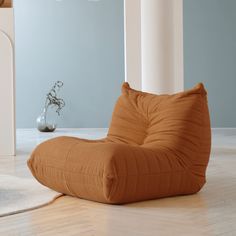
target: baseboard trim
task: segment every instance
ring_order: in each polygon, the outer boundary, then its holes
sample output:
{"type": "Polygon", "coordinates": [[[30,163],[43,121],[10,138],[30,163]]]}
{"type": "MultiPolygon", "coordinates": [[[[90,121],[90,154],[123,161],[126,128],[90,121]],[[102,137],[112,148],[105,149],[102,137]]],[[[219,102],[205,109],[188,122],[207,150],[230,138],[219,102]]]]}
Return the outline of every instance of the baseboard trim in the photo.
{"type": "Polygon", "coordinates": [[[236,135],[236,127],[216,127],[218,128],[213,128],[211,129],[213,134],[225,134],[236,135]]]}

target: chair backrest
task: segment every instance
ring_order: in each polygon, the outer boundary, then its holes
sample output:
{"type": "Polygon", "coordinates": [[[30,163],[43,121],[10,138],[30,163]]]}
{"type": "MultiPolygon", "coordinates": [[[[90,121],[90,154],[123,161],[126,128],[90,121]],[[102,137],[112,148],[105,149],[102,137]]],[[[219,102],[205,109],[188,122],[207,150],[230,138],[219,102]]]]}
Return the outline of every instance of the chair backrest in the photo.
{"type": "Polygon", "coordinates": [[[194,172],[200,175],[204,174],[206,167],[208,163],[211,143],[211,135],[210,122],[207,101],[207,94],[203,84],[199,84],[190,90],[171,95],[156,95],[142,92],[131,89],[128,83],[124,83],[122,87],[122,93],[117,102],[113,114],[111,123],[108,134],[107,139],[113,142],[124,143],[131,145],[138,145],[156,151],[162,151],[173,157],[177,158],[185,165],[191,165],[194,172]]]}

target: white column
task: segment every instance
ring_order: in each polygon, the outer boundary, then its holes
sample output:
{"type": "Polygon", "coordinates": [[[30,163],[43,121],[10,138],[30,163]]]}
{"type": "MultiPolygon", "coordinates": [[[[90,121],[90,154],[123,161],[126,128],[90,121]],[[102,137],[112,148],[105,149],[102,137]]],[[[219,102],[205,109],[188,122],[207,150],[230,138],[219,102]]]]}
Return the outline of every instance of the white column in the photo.
{"type": "Polygon", "coordinates": [[[173,93],[183,89],[183,68],[182,25],[182,0],[141,0],[141,21],[142,69],[142,90],[153,93],[173,93]]]}
{"type": "Polygon", "coordinates": [[[132,87],[148,92],[160,94],[161,93],[174,93],[183,90],[183,5],[182,0],[125,0],[125,21],[126,71],[126,80],[130,83],[132,87]]]}
{"type": "MultiPolygon", "coordinates": [[[[13,8],[0,8],[0,155],[15,155],[15,109],[14,105],[15,101],[14,76],[14,26],[13,28],[14,23],[13,8]]],[[[8,1],[5,2],[8,3],[8,1]]]]}
{"type": "Polygon", "coordinates": [[[131,87],[138,90],[142,90],[141,71],[141,4],[140,0],[124,0],[124,17],[125,39],[125,80],[129,83],[131,87]]]}

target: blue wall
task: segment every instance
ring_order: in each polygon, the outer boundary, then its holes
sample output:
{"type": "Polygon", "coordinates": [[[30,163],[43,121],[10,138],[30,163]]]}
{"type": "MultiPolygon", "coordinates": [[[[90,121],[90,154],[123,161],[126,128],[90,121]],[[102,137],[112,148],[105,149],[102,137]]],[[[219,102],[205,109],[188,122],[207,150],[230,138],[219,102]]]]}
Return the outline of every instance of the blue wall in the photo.
{"type": "Polygon", "coordinates": [[[214,127],[236,127],[236,70],[236,0],[184,0],[184,52],[185,74],[185,87],[188,88],[200,81],[204,82],[208,91],[212,125],[214,127]]]}
{"type": "MultiPolygon", "coordinates": [[[[17,127],[35,127],[35,120],[41,111],[44,103],[45,95],[56,80],[62,80],[66,83],[61,93],[66,102],[66,106],[59,122],[60,127],[107,127],[110,119],[115,100],[120,95],[120,86],[124,80],[124,57],[123,0],[102,0],[98,1],[80,0],[66,0],[62,1],[50,0],[16,0],[15,5],[16,27],[16,55],[17,127]]],[[[185,88],[189,88],[200,81],[204,82],[209,93],[209,103],[213,127],[236,127],[236,90],[236,0],[184,0],[184,52],[185,74],[185,88]]]]}
{"type": "Polygon", "coordinates": [[[115,101],[120,93],[120,87],[124,80],[124,42],[123,15],[123,0],[103,0],[99,1],[77,0],[66,0],[62,1],[50,0],[20,0],[15,2],[16,54],[16,90],[17,128],[35,127],[35,122],[36,118],[41,112],[43,107],[46,94],[56,80],[62,80],[65,84],[63,89],[60,95],[66,100],[66,106],[63,112],[59,123],[60,127],[107,127],[109,122],[115,101]]]}

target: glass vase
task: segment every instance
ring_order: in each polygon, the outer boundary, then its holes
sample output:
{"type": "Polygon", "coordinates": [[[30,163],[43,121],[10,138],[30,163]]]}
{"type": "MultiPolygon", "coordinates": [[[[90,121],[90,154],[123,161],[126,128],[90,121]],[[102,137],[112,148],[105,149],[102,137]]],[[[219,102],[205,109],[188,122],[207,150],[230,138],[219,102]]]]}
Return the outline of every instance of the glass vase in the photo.
{"type": "Polygon", "coordinates": [[[52,107],[49,106],[49,107],[43,109],[43,111],[37,119],[37,129],[41,132],[51,132],[55,131],[55,130],[57,126],[55,116],[55,112],[52,107]]]}

